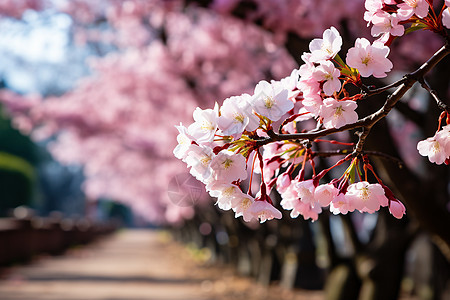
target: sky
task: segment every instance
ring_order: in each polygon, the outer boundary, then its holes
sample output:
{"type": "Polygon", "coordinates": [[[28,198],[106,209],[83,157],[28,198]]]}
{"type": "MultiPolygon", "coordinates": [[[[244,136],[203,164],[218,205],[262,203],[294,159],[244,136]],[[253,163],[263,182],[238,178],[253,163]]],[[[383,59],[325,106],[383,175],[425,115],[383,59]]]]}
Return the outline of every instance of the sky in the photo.
{"type": "Polygon", "coordinates": [[[10,88],[20,93],[41,93],[45,94],[49,92],[60,93],[72,87],[80,77],[86,74],[87,70],[86,66],[83,62],[87,54],[85,50],[72,46],[70,37],[71,19],[68,15],[49,11],[39,13],[32,11],[26,11],[22,20],[17,20],[5,18],[0,19],[0,58],[0,74],[10,88]],[[65,76],[58,76],[63,72],[65,76]]]}

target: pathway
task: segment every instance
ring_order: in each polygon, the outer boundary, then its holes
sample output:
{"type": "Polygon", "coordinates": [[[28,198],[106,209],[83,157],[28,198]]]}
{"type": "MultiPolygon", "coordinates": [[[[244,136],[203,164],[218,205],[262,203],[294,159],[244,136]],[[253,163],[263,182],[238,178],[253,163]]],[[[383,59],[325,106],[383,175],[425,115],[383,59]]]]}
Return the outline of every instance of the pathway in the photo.
{"type": "Polygon", "coordinates": [[[169,241],[166,235],[154,231],[142,230],[128,230],[119,232],[103,240],[87,246],[71,250],[64,256],[39,258],[30,265],[14,267],[3,272],[0,282],[0,300],[148,300],[223,300],[227,299],[246,300],[270,300],[281,299],[296,300],[305,299],[316,300],[321,299],[320,292],[293,293],[274,287],[266,288],[254,283],[248,279],[236,276],[230,268],[203,267],[193,259],[185,247],[169,241]]]}

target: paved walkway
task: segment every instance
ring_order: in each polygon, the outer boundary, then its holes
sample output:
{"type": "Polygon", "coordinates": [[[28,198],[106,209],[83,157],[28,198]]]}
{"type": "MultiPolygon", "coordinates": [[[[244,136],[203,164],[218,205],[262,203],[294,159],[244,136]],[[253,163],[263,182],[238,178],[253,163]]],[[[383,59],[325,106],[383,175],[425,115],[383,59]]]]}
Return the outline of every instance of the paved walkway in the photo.
{"type": "Polygon", "coordinates": [[[2,274],[3,278],[0,282],[0,300],[7,300],[120,300],[222,300],[229,299],[244,300],[301,299],[317,300],[322,298],[317,292],[299,295],[273,287],[269,289],[258,285],[247,279],[236,276],[232,270],[225,268],[206,268],[195,262],[186,249],[180,245],[168,241],[163,234],[152,231],[139,231],[121,231],[101,241],[82,248],[71,250],[66,255],[57,257],[43,257],[29,265],[11,268],[2,274]]]}

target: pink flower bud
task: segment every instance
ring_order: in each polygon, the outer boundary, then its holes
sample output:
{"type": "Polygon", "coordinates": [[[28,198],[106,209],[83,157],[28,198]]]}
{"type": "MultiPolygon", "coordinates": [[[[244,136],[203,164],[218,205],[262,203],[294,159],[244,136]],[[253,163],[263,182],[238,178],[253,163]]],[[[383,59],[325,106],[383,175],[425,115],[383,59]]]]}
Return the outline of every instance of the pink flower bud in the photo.
{"type": "Polygon", "coordinates": [[[402,218],[405,213],[406,209],[402,202],[398,201],[391,201],[390,203],[389,210],[390,212],[395,218],[400,219],[402,218]]]}

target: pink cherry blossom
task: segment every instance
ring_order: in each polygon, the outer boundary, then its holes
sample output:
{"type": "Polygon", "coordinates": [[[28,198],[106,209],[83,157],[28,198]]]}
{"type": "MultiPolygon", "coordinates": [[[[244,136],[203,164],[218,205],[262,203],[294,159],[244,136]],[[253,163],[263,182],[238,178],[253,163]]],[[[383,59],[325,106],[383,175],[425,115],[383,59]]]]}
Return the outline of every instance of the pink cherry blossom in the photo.
{"type": "Polygon", "coordinates": [[[325,207],[329,205],[334,198],[338,195],[339,191],[333,184],[329,183],[328,184],[324,184],[317,186],[314,192],[314,197],[317,202],[323,207],[325,207]]]}
{"type": "Polygon", "coordinates": [[[255,216],[250,209],[250,208],[253,204],[255,202],[254,198],[246,194],[242,193],[241,193],[237,195],[232,199],[232,208],[234,212],[235,210],[235,217],[237,218],[241,216],[242,216],[244,221],[246,222],[250,222],[251,220],[255,219],[255,216]]]}
{"type": "Polygon", "coordinates": [[[386,77],[386,72],[388,72],[392,69],[393,65],[391,61],[387,57],[389,53],[389,48],[379,43],[374,42],[372,46],[366,38],[358,38],[355,43],[355,47],[349,49],[347,54],[346,61],[349,66],[358,69],[362,77],[368,77],[372,75],[377,78],[386,77]]]}
{"type": "Polygon", "coordinates": [[[284,174],[279,175],[276,181],[276,187],[277,191],[281,194],[284,193],[291,184],[291,180],[290,175],[286,172],[282,173],[284,174]]]}
{"type": "Polygon", "coordinates": [[[373,26],[371,30],[372,36],[378,36],[381,34],[387,33],[394,36],[402,36],[405,32],[403,25],[398,24],[399,20],[396,14],[390,14],[383,11],[375,14],[372,19],[373,26]]]}
{"type": "Polygon", "coordinates": [[[354,183],[349,186],[346,193],[346,197],[349,201],[349,205],[355,209],[362,211],[374,212],[380,208],[380,205],[387,206],[388,201],[385,195],[383,187],[379,183],[371,184],[365,181],[354,183]]]}
{"type": "Polygon", "coordinates": [[[279,219],[283,218],[281,212],[272,205],[266,201],[254,201],[248,209],[256,218],[260,220],[260,223],[264,223],[265,221],[275,219],[273,218],[279,219]]]}
{"type": "Polygon", "coordinates": [[[353,101],[349,100],[339,101],[333,98],[328,98],[323,101],[320,114],[323,118],[323,123],[326,128],[339,128],[347,124],[355,122],[358,120],[358,116],[355,110],[357,108],[357,104],[353,101]]]}
{"type": "Polygon", "coordinates": [[[300,215],[302,215],[305,220],[312,219],[310,220],[314,221],[318,219],[318,214],[322,213],[322,209],[320,205],[313,205],[317,203],[305,203],[301,201],[298,200],[294,202],[294,205],[290,215],[292,218],[296,218],[300,215]]]}
{"type": "Polygon", "coordinates": [[[315,185],[312,179],[307,180],[298,182],[295,184],[295,188],[301,201],[307,204],[312,203],[315,201],[314,196],[315,185]]]}
{"type": "Polygon", "coordinates": [[[331,95],[335,92],[339,91],[341,87],[341,83],[339,79],[340,73],[339,69],[336,68],[332,62],[328,61],[323,61],[313,70],[312,77],[316,80],[320,82],[324,82],[323,85],[323,90],[326,95],[331,95]]]}
{"type": "Polygon", "coordinates": [[[330,212],[331,212],[336,215],[339,214],[346,214],[355,210],[355,208],[351,206],[349,200],[346,196],[345,194],[341,193],[334,198],[330,204],[330,212]]]}
{"type": "Polygon", "coordinates": [[[323,38],[314,39],[310,42],[309,47],[310,53],[311,51],[311,55],[310,62],[318,62],[322,60],[327,60],[333,58],[341,49],[342,43],[342,39],[339,33],[335,27],[331,27],[330,29],[326,29],[323,33],[323,38]]]}
{"type": "MultiPolygon", "coordinates": [[[[321,108],[323,104],[323,101],[321,96],[317,93],[304,93],[303,95],[304,99],[302,100],[303,108],[307,111],[311,113],[312,115],[317,116],[320,114],[321,108]]],[[[318,82],[314,80],[315,84],[316,83],[318,82]]]]}
{"type": "Polygon", "coordinates": [[[404,2],[399,4],[398,5],[398,9],[397,13],[400,20],[406,20],[413,16],[414,14],[420,18],[425,18],[428,14],[429,6],[426,0],[404,0],[404,2]]]}

